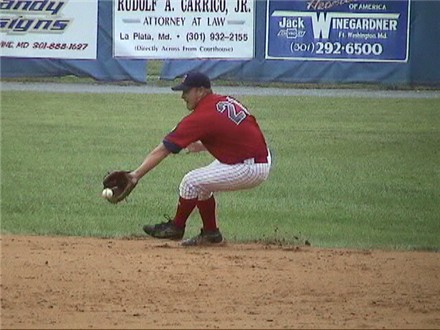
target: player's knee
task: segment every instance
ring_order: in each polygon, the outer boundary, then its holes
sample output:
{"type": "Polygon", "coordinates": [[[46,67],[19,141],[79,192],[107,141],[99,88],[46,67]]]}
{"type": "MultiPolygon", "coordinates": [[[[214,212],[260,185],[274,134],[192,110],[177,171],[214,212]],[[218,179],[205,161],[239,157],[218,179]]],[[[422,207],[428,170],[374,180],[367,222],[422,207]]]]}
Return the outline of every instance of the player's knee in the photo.
{"type": "Polygon", "coordinates": [[[180,184],[179,189],[180,196],[184,198],[189,199],[197,198],[198,196],[198,191],[197,187],[196,182],[192,176],[190,174],[192,173],[187,173],[189,174],[185,175],[180,184]]]}
{"type": "Polygon", "coordinates": [[[205,191],[201,190],[203,191],[199,191],[198,198],[199,201],[204,201],[209,199],[213,194],[213,193],[209,191],[205,191]]]}

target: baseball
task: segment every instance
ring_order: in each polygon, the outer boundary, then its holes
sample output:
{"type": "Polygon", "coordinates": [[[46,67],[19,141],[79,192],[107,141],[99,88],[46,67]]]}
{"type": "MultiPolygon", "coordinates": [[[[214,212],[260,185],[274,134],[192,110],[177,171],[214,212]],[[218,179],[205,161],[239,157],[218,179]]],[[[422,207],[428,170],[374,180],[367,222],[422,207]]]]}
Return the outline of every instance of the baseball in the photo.
{"type": "Polygon", "coordinates": [[[103,190],[102,193],[102,197],[106,199],[111,198],[113,195],[113,191],[111,189],[107,188],[103,190]]]}

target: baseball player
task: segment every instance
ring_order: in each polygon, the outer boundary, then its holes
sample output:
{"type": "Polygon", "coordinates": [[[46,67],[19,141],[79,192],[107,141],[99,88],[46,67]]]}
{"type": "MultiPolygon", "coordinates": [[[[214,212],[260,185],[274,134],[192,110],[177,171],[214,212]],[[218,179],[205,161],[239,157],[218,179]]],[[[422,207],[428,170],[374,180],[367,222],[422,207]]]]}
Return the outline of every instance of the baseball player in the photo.
{"type": "Polygon", "coordinates": [[[193,238],[182,241],[182,245],[186,246],[199,245],[214,245],[223,243],[223,237],[217,226],[215,192],[240,190],[255,187],[267,179],[271,166],[271,157],[263,134],[255,118],[250,113],[247,108],[234,98],[213,93],[210,80],[206,75],[198,72],[189,72],[178,86],[172,87],[172,91],[181,91],[183,99],[190,114],[183,118],[173,130],[165,136],[162,142],[148,154],[140,166],[130,173],[134,185],[171,153],[178,153],[183,149],[193,152],[206,150],[216,159],[207,166],[193,170],[186,174],[180,183],[178,204],[174,218],[168,221],[153,225],[145,225],[142,229],[149,235],[156,238],[180,240],[184,235],[186,222],[195,208],[199,210],[203,226],[199,235],[193,238]]]}

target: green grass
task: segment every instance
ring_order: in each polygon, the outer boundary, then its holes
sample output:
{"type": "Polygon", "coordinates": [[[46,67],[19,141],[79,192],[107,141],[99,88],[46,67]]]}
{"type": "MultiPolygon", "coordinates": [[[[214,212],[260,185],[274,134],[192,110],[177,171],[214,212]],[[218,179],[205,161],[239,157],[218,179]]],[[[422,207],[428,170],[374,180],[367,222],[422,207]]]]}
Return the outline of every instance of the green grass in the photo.
{"type": "MultiPolygon", "coordinates": [[[[418,249],[440,250],[440,154],[440,101],[436,99],[380,99],[247,96],[242,99],[258,118],[274,154],[274,166],[269,180],[256,189],[217,195],[220,226],[227,239],[240,242],[259,241],[274,243],[303,244],[307,239],[313,246],[332,247],[418,249]]],[[[114,237],[142,235],[141,225],[163,220],[162,214],[174,215],[180,180],[187,171],[210,162],[211,158],[208,154],[172,155],[144,178],[126,202],[114,206],[100,198],[101,181],[106,172],[113,169],[131,169],[137,167],[144,157],[187,112],[179,95],[60,94],[21,92],[2,92],[1,107],[1,233],[114,237]]],[[[200,225],[199,214],[192,214],[187,235],[196,234],[200,225]]]]}

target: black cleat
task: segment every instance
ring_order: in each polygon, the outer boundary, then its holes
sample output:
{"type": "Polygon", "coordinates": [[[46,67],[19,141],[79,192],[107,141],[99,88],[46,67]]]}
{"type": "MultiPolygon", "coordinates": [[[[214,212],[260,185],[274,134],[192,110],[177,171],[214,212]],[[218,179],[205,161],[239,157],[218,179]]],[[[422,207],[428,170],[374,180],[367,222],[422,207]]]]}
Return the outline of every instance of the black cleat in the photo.
{"type": "Polygon", "coordinates": [[[204,231],[202,228],[200,234],[190,239],[185,240],[181,243],[183,247],[184,246],[204,246],[223,245],[224,242],[223,237],[219,230],[217,229],[213,231],[204,231]]]}
{"type": "Polygon", "coordinates": [[[163,239],[167,239],[178,240],[182,239],[184,235],[185,229],[176,227],[173,220],[169,220],[168,222],[164,222],[154,225],[146,225],[142,227],[145,233],[153,237],[163,239]]]}

